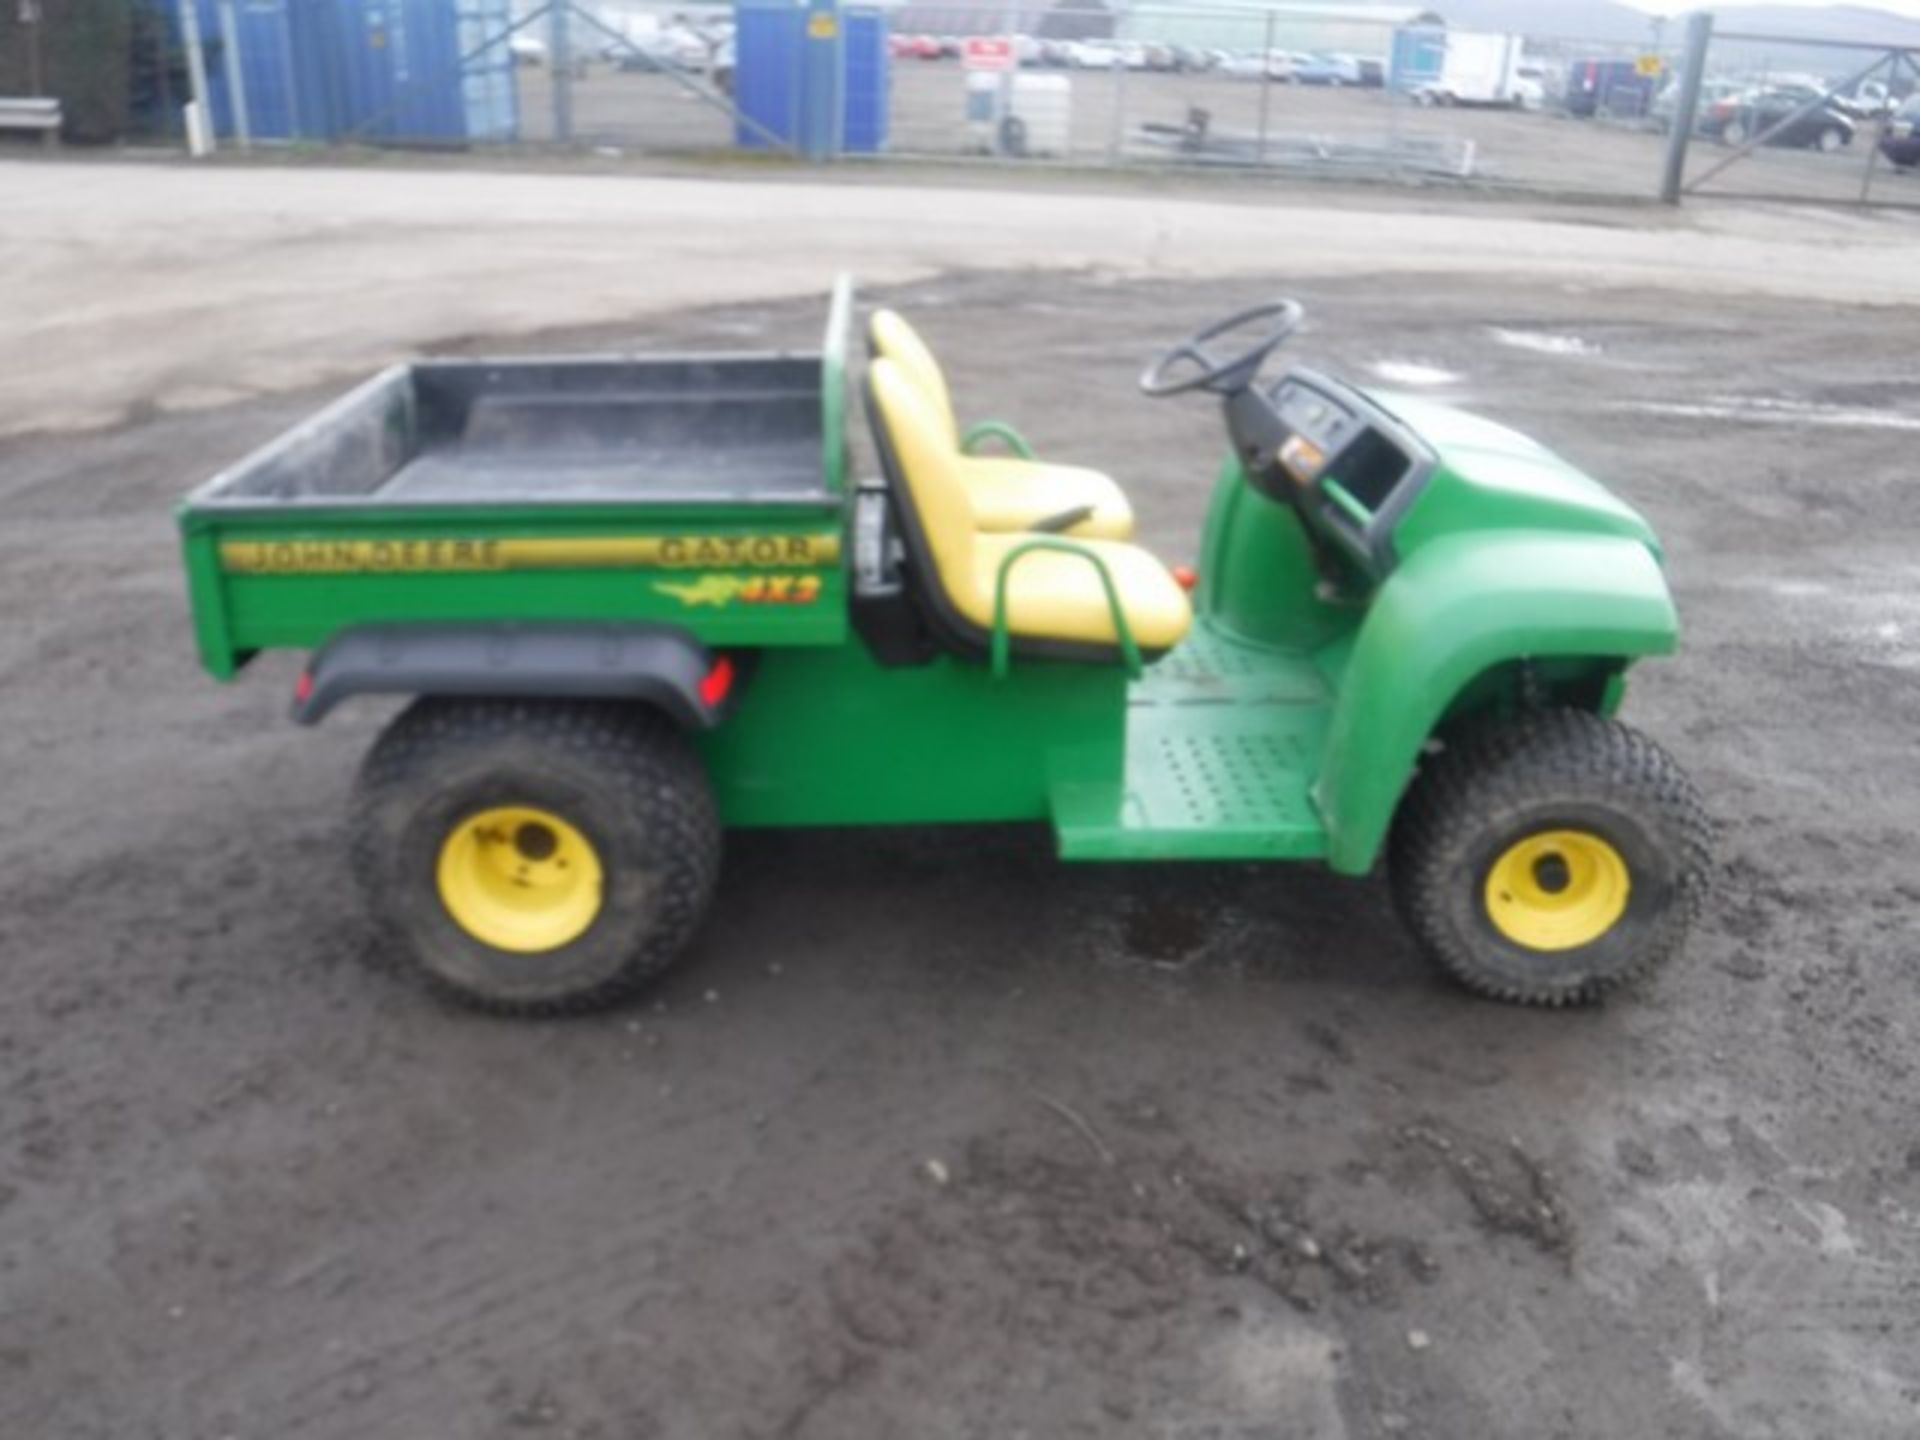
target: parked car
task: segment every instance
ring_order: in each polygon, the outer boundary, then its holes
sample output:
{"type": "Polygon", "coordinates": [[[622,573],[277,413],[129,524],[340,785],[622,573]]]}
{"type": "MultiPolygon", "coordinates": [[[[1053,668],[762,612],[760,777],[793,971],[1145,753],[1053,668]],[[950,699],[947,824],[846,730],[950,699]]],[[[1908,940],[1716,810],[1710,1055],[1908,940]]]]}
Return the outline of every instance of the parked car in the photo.
{"type": "Polygon", "coordinates": [[[1097,38],[1070,43],[1068,65],[1078,69],[1112,69],[1127,65],[1126,47],[1122,42],[1112,39],[1097,38]]]}
{"type": "Polygon", "coordinates": [[[1701,133],[1731,146],[1741,146],[1794,118],[1769,137],[1767,143],[1779,147],[1816,148],[1829,154],[1850,145],[1857,130],[1856,122],[1831,102],[1822,100],[1822,90],[1795,84],[1751,90],[1716,102],[1700,125],[1701,133]]]}
{"type": "Polygon", "coordinates": [[[1890,121],[1881,142],[1882,153],[1897,169],[1910,170],[1920,165],[1920,93],[1907,98],[1890,121]]]}
{"type": "Polygon", "coordinates": [[[1282,49],[1274,49],[1266,52],[1254,51],[1231,55],[1219,67],[1221,73],[1235,78],[1252,79],[1265,79],[1289,83],[1294,77],[1297,66],[1308,58],[1282,49]]]}
{"type": "MultiPolygon", "coordinates": [[[[1731,81],[1707,79],[1702,82],[1701,94],[1695,117],[1695,133],[1705,133],[1705,127],[1714,107],[1722,101],[1737,97],[1746,87],[1731,81]]],[[[1664,134],[1671,131],[1677,111],[1680,93],[1680,83],[1676,78],[1661,90],[1652,103],[1648,114],[1655,128],[1664,134]]]]}
{"type": "Polygon", "coordinates": [[[1388,67],[1386,60],[1363,56],[1356,59],[1361,75],[1359,84],[1367,88],[1385,88],[1388,67]]]}
{"type": "Polygon", "coordinates": [[[1899,103],[1884,82],[1877,80],[1860,81],[1850,92],[1835,95],[1833,103],[1844,112],[1857,119],[1874,119],[1894,113],[1899,103]]]}
{"type": "Polygon", "coordinates": [[[1312,54],[1291,68],[1291,78],[1294,83],[1335,88],[1346,86],[1358,86],[1363,83],[1361,64],[1355,56],[1320,51],[1312,54]]]}
{"type": "Polygon", "coordinates": [[[516,32],[508,38],[509,52],[514,63],[523,66],[543,66],[547,61],[549,53],[547,43],[536,36],[521,32],[516,32]]]}
{"type": "Polygon", "coordinates": [[[711,67],[715,53],[731,32],[711,38],[684,24],[661,25],[647,17],[623,26],[624,39],[611,41],[604,47],[603,57],[616,68],[623,71],[656,72],[670,68],[704,75],[711,67]]]}

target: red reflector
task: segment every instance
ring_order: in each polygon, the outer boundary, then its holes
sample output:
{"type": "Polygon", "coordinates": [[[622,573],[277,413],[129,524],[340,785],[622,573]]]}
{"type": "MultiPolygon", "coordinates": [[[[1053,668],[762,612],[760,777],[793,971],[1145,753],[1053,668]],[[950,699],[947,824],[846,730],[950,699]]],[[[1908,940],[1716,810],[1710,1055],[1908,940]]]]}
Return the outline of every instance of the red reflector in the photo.
{"type": "Polygon", "coordinates": [[[302,672],[294,688],[294,697],[297,704],[305,705],[311,697],[314,689],[314,681],[311,672],[302,672]]]}
{"type": "Polygon", "coordinates": [[[699,690],[701,701],[710,709],[718,708],[725,700],[730,691],[735,675],[733,663],[729,656],[721,655],[700,683],[699,690]]]}
{"type": "Polygon", "coordinates": [[[1171,572],[1173,577],[1183,590],[1191,592],[1196,588],[1199,582],[1199,577],[1196,571],[1190,566],[1175,566],[1171,572]]]}

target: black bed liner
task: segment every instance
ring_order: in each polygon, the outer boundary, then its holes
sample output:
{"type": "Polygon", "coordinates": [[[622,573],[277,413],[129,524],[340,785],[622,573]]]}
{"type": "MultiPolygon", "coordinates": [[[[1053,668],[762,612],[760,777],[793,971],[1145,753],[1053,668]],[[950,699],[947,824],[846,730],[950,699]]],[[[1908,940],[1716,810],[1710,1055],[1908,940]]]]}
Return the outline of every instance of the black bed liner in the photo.
{"type": "Polygon", "coordinates": [[[419,362],[390,368],[194,495],[195,506],[242,508],[385,504],[446,505],[561,502],[675,503],[832,501],[822,470],[822,376],[817,355],[689,356],[419,362]]]}

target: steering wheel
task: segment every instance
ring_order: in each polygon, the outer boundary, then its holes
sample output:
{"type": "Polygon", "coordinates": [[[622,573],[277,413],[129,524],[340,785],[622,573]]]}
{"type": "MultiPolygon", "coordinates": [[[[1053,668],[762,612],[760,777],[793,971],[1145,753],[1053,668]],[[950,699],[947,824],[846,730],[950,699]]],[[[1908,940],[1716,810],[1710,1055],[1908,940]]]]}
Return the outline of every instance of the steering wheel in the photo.
{"type": "Polygon", "coordinates": [[[1147,396],[1162,398],[1202,389],[1228,396],[1248,387],[1270,354],[1296,331],[1305,315],[1303,305],[1289,298],[1246,309],[1210,326],[1161,354],[1143,373],[1138,385],[1147,396]],[[1254,344],[1227,360],[1217,360],[1206,347],[1229,334],[1265,324],[1254,344]],[[1197,373],[1177,379],[1172,372],[1184,363],[1198,366],[1197,373]]]}

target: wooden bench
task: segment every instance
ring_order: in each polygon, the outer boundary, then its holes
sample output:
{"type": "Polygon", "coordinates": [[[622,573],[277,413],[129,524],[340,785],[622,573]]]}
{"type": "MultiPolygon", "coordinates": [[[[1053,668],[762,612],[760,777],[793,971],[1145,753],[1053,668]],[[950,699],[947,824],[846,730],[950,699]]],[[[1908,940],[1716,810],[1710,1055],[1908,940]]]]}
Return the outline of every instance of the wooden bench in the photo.
{"type": "Polygon", "coordinates": [[[55,98],[0,97],[0,131],[17,131],[36,132],[42,135],[45,143],[50,146],[56,144],[62,122],[61,102],[55,98]]]}

